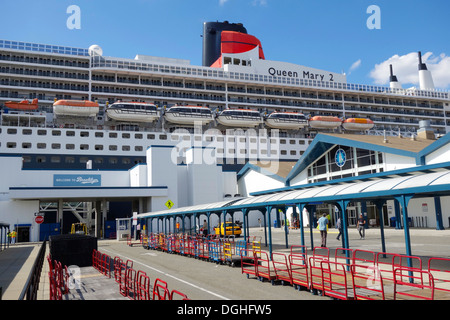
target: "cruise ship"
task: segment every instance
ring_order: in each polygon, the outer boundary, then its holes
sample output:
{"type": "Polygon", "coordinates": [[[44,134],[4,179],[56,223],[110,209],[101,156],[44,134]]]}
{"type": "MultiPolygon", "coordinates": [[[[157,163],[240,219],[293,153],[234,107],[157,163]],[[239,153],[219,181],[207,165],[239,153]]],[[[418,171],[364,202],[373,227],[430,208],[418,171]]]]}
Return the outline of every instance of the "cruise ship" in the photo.
{"type": "Polygon", "coordinates": [[[297,161],[319,131],[348,132],[376,135],[415,135],[421,120],[428,120],[436,135],[445,134],[450,126],[448,92],[435,89],[431,75],[418,53],[420,88],[403,88],[391,67],[390,86],[359,85],[348,83],[346,75],[285,62],[267,60],[261,43],[256,36],[250,35],[242,24],[225,22],[205,22],[203,26],[203,66],[193,66],[188,60],[138,55],[133,59],[106,57],[99,45],[93,45],[89,48],[78,48],[5,40],[0,40],[0,155],[22,155],[24,169],[80,169],[91,163],[93,169],[127,169],[145,161],[145,153],[150,145],[172,145],[180,163],[184,162],[186,150],[195,145],[216,147],[217,162],[231,170],[238,170],[249,160],[297,161]]]}

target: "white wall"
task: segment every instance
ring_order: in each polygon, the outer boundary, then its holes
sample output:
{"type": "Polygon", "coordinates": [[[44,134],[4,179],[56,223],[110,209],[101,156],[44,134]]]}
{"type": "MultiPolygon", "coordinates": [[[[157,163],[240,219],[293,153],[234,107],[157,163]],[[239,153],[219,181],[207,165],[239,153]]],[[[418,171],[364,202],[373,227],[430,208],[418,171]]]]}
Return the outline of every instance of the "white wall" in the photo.
{"type": "Polygon", "coordinates": [[[251,193],[261,191],[278,188],[281,188],[285,186],[284,182],[282,182],[269,176],[260,173],[250,169],[239,179],[238,184],[238,190],[242,197],[249,196],[251,193]]]}
{"type": "MultiPolygon", "coordinates": [[[[416,166],[416,162],[415,158],[397,155],[388,153],[384,153],[385,172],[386,171],[397,170],[401,169],[414,167],[416,166]]],[[[407,141],[404,142],[407,143],[407,141]]]]}

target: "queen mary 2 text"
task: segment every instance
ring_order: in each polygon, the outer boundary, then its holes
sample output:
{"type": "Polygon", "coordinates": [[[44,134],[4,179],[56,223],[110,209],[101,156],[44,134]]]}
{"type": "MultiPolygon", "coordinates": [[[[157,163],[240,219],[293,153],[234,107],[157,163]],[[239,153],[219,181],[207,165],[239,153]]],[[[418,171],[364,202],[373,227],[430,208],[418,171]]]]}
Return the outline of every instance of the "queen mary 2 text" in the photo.
{"type": "MultiPolygon", "coordinates": [[[[303,79],[317,80],[324,81],[328,81],[333,82],[334,80],[334,75],[331,73],[328,74],[316,73],[308,71],[302,71],[300,74],[301,75],[303,79]]],[[[299,78],[299,73],[300,72],[285,70],[280,70],[273,67],[268,68],[268,73],[273,76],[278,76],[295,78],[299,78]]]]}

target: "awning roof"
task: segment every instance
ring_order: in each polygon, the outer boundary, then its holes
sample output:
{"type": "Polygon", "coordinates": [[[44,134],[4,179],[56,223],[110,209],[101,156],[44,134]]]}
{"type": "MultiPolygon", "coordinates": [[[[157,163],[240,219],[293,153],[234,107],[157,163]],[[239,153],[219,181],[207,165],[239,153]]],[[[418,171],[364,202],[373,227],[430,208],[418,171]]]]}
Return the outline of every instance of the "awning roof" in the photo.
{"type": "Polygon", "coordinates": [[[434,172],[427,171],[419,172],[415,171],[414,174],[399,176],[386,176],[375,179],[364,181],[353,181],[310,187],[306,187],[302,189],[285,191],[275,193],[256,196],[207,204],[149,213],[138,214],[138,218],[176,215],[213,212],[230,211],[239,211],[245,209],[257,209],[269,206],[280,206],[291,205],[300,203],[323,202],[334,202],[342,200],[352,200],[356,201],[382,199],[392,199],[399,196],[406,195],[414,195],[417,197],[428,197],[436,195],[450,194],[450,170],[446,170],[434,172]]]}

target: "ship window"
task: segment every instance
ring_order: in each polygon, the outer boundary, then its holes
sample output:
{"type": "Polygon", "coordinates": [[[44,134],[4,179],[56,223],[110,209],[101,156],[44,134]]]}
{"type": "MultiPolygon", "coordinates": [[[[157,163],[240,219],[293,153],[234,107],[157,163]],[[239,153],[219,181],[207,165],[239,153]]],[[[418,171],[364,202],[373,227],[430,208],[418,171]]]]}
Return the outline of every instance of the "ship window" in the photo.
{"type": "Polygon", "coordinates": [[[287,151],[285,150],[281,150],[280,154],[281,152],[281,155],[286,155],[287,153],[287,151]]]}
{"type": "Polygon", "coordinates": [[[38,149],[45,149],[46,147],[46,143],[38,143],[37,146],[38,149]]]}
{"type": "Polygon", "coordinates": [[[96,149],[98,151],[103,150],[103,145],[95,145],[94,149],[95,147],[95,151],[96,149]]]}
{"type": "Polygon", "coordinates": [[[75,136],[75,132],[73,131],[67,131],[66,134],[66,136],[71,136],[71,137],[75,136]]]}
{"type": "Polygon", "coordinates": [[[86,157],[81,157],[79,161],[81,163],[87,163],[89,159],[86,157]]]}
{"type": "Polygon", "coordinates": [[[65,163],[71,164],[75,163],[75,158],[73,157],[65,157],[65,163]]]}
{"type": "Polygon", "coordinates": [[[23,131],[23,135],[31,135],[32,134],[32,130],[30,129],[24,129],[23,131]]]}
{"type": "Polygon", "coordinates": [[[14,142],[8,142],[7,144],[7,148],[16,148],[16,143],[14,142]]]}
{"type": "Polygon", "coordinates": [[[123,133],[122,136],[122,138],[127,139],[131,138],[130,137],[130,134],[128,133],[123,133]]]}
{"type": "Polygon", "coordinates": [[[70,150],[74,150],[75,149],[75,145],[73,144],[66,144],[66,149],[70,150]]]}
{"type": "Polygon", "coordinates": [[[224,64],[231,64],[231,58],[229,57],[224,57],[224,64]]]}
{"type": "Polygon", "coordinates": [[[36,159],[37,163],[45,163],[46,161],[46,157],[44,156],[38,156],[36,159]]]}
{"type": "Polygon", "coordinates": [[[296,151],[295,150],[291,150],[290,153],[290,155],[296,155],[296,151]]]}
{"type": "Polygon", "coordinates": [[[103,158],[95,158],[94,161],[94,163],[99,164],[103,164],[104,160],[103,158]]]}
{"type": "Polygon", "coordinates": [[[135,139],[143,139],[143,135],[141,134],[135,134],[135,139]]]}
{"type": "Polygon", "coordinates": [[[103,133],[104,132],[95,132],[95,137],[102,138],[104,136],[103,133]]]}
{"type": "Polygon", "coordinates": [[[9,134],[17,134],[17,129],[8,129],[7,132],[9,134]]]}
{"type": "Polygon", "coordinates": [[[55,136],[61,136],[61,131],[57,130],[52,130],[52,135],[55,136]]]}
{"type": "Polygon", "coordinates": [[[143,151],[143,147],[141,146],[135,146],[135,151],[143,151]]]}
{"type": "Polygon", "coordinates": [[[51,162],[54,163],[59,163],[61,162],[61,158],[58,156],[52,156],[51,158],[51,162]]]}
{"type": "Polygon", "coordinates": [[[81,131],[83,132],[80,132],[80,136],[83,137],[89,137],[89,132],[85,131],[81,131]]]}
{"type": "Polygon", "coordinates": [[[23,143],[22,144],[22,148],[26,148],[25,149],[31,148],[31,143],[27,142],[23,143]]]}
{"type": "Polygon", "coordinates": [[[128,158],[123,158],[122,160],[122,164],[130,164],[131,162],[132,161],[128,158]]]}
{"type": "Polygon", "coordinates": [[[85,144],[81,144],[83,145],[80,145],[80,150],[89,150],[89,145],[85,144]]]}
{"type": "Polygon", "coordinates": [[[160,135],[160,139],[163,140],[167,140],[167,135],[160,135]]]}
{"type": "Polygon", "coordinates": [[[112,138],[117,138],[117,133],[109,133],[109,137],[112,138]]]}
{"type": "Polygon", "coordinates": [[[130,151],[130,146],[126,145],[123,145],[122,147],[122,151],[130,151]]]}
{"type": "Polygon", "coordinates": [[[30,163],[31,161],[31,157],[29,156],[23,156],[23,162],[26,163],[30,163]]]}
{"type": "Polygon", "coordinates": [[[151,140],[155,139],[155,135],[153,134],[147,134],[147,139],[151,139],[151,140]]]}
{"type": "Polygon", "coordinates": [[[61,144],[57,143],[53,143],[52,145],[52,149],[60,149],[61,148],[61,144]]]}
{"type": "Polygon", "coordinates": [[[38,132],[38,135],[46,135],[47,133],[47,131],[45,130],[38,130],[37,134],[38,132]]]}
{"type": "Polygon", "coordinates": [[[118,161],[117,158],[110,158],[109,161],[110,164],[117,164],[118,161]]]}
{"type": "Polygon", "coordinates": [[[116,151],[117,150],[117,146],[115,145],[110,145],[109,148],[110,151],[116,151]]]}

